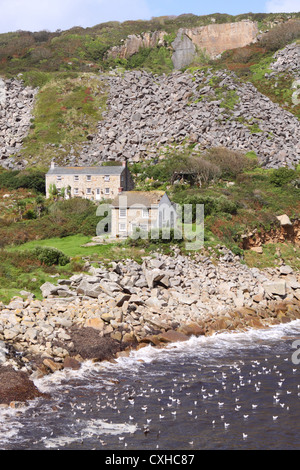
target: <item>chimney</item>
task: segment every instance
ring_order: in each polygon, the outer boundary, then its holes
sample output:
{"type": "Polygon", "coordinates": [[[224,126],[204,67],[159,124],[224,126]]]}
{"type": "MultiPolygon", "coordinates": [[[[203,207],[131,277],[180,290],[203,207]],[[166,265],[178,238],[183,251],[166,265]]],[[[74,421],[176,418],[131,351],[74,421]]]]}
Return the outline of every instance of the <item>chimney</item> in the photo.
{"type": "Polygon", "coordinates": [[[123,192],[123,187],[119,187],[118,190],[119,194],[123,192]]]}
{"type": "Polygon", "coordinates": [[[50,166],[51,169],[54,169],[55,167],[55,163],[52,159],[50,166]]]}
{"type": "Polygon", "coordinates": [[[122,166],[126,168],[127,166],[127,160],[123,161],[122,162],[122,166]]]}

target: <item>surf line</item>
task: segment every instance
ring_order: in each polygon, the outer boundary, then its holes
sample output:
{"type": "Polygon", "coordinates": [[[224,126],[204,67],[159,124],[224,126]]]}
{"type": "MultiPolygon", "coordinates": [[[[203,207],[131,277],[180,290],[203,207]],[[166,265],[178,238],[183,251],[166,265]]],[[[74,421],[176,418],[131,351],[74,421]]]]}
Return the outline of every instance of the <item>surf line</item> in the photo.
{"type": "Polygon", "coordinates": [[[117,456],[114,454],[113,453],[111,457],[106,457],[105,460],[105,465],[129,465],[133,467],[134,468],[138,465],[139,459],[139,457],[127,456],[122,456],[124,457],[117,456]]]}

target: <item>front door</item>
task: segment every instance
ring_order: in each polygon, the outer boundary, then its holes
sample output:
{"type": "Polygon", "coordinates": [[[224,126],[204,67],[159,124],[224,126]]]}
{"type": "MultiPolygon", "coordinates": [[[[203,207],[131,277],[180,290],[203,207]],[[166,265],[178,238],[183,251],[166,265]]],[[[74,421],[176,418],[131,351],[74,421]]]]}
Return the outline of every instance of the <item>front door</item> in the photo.
{"type": "Polygon", "coordinates": [[[97,188],[96,191],[96,200],[100,200],[101,196],[100,192],[100,188],[97,188]]]}

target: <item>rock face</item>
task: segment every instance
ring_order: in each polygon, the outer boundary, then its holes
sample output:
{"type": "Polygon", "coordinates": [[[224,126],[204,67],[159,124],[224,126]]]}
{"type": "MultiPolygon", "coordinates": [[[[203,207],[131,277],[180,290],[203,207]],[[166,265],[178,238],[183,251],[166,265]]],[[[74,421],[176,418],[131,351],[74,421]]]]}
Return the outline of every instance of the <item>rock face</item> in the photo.
{"type": "MultiPolygon", "coordinates": [[[[226,50],[245,46],[255,41],[258,34],[258,28],[256,23],[251,21],[243,21],[229,24],[214,24],[192,28],[179,28],[176,39],[172,43],[173,53],[172,60],[175,69],[180,69],[190,64],[195,57],[197,51],[203,51],[213,59],[226,50]]],[[[117,58],[127,58],[138,52],[142,48],[150,48],[166,45],[165,37],[168,33],[164,31],[156,31],[154,32],[146,32],[139,35],[129,35],[121,45],[112,47],[107,54],[108,57],[117,58]]]]}
{"type": "Polygon", "coordinates": [[[194,44],[187,34],[179,31],[176,38],[172,43],[172,46],[174,50],[172,57],[172,61],[173,63],[174,69],[180,69],[189,65],[193,61],[196,52],[196,48],[194,44]]]}
{"type": "Polygon", "coordinates": [[[23,140],[27,135],[30,127],[33,107],[37,90],[24,86],[21,81],[13,79],[6,80],[0,79],[0,164],[7,168],[13,168],[13,162],[8,158],[17,152],[22,148],[23,140]]]}
{"type": "Polygon", "coordinates": [[[258,29],[257,24],[251,21],[242,21],[240,22],[225,24],[213,24],[205,26],[188,29],[184,28],[179,29],[176,39],[172,44],[174,51],[172,59],[173,63],[175,69],[180,69],[190,64],[194,58],[197,50],[206,53],[211,59],[215,58],[220,54],[227,50],[243,47],[255,41],[258,34],[258,29]]]}
{"type": "Polygon", "coordinates": [[[142,48],[153,48],[157,46],[162,46],[165,42],[164,38],[167,33],[164,31],[157,31],[153,32],[147,32],[140,35],[129,35],[126,39],[122,45],[112,47],[108,52],[107,56],[113,58],[119,57],[120,58],[127,58],[136,53],[142,48]]]}
{"type": "Polygon", "coordinates": [[[84,165],[91,164],[100,160],[113,160],[126,159],[130,161],[139,161],[145,159],[157,158],[158,152],[163,152],[164,146],[179,145],[184,142],[187,147],[192,141],[195,151],[220,146],[244,152],[253,151],[257,154],[261,164],[269,169],[285,165],[292,167],[299,163],[300,149],[300,125],[298,119],[262,94],[250,83],[241,83],[233,72],[204,70],[191,73],[174,72],[170,75],[156,76],[150,73],[137,71],[127,72],[121,76],[113,76],[109,77],[110,91],[108,102],[108,110],[104,115],[92,142],[84,147],[78,163],[84,165]],[[234,101],[228,108],[227,99],[234,95],[234,101]],[[218,92],[216,94],[216,86],[211,83],[217,83],[218,92]]]}

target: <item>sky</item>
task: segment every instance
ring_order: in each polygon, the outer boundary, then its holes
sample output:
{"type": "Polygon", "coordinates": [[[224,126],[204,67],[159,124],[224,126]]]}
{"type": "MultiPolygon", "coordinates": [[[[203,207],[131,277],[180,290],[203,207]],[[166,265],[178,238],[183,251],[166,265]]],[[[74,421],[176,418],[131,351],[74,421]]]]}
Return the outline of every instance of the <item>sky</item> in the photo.
{"type": "Polygon", "coordinates": [[[243,13],[300,12],[300,0],[246,0],[242,2],[238,0],[184,0],[60,0],[0,0],[0,33],[10,32],[19,30],[34,31],[48,30],[52,32],[60,29],[65,30],[74,26],[89,27],[108,21],[147,20],[157,16],[172,15],[178,15],[186,13],[192,13],[198,16],[216,13],[224,13],[235,15],[243,13]]]}

